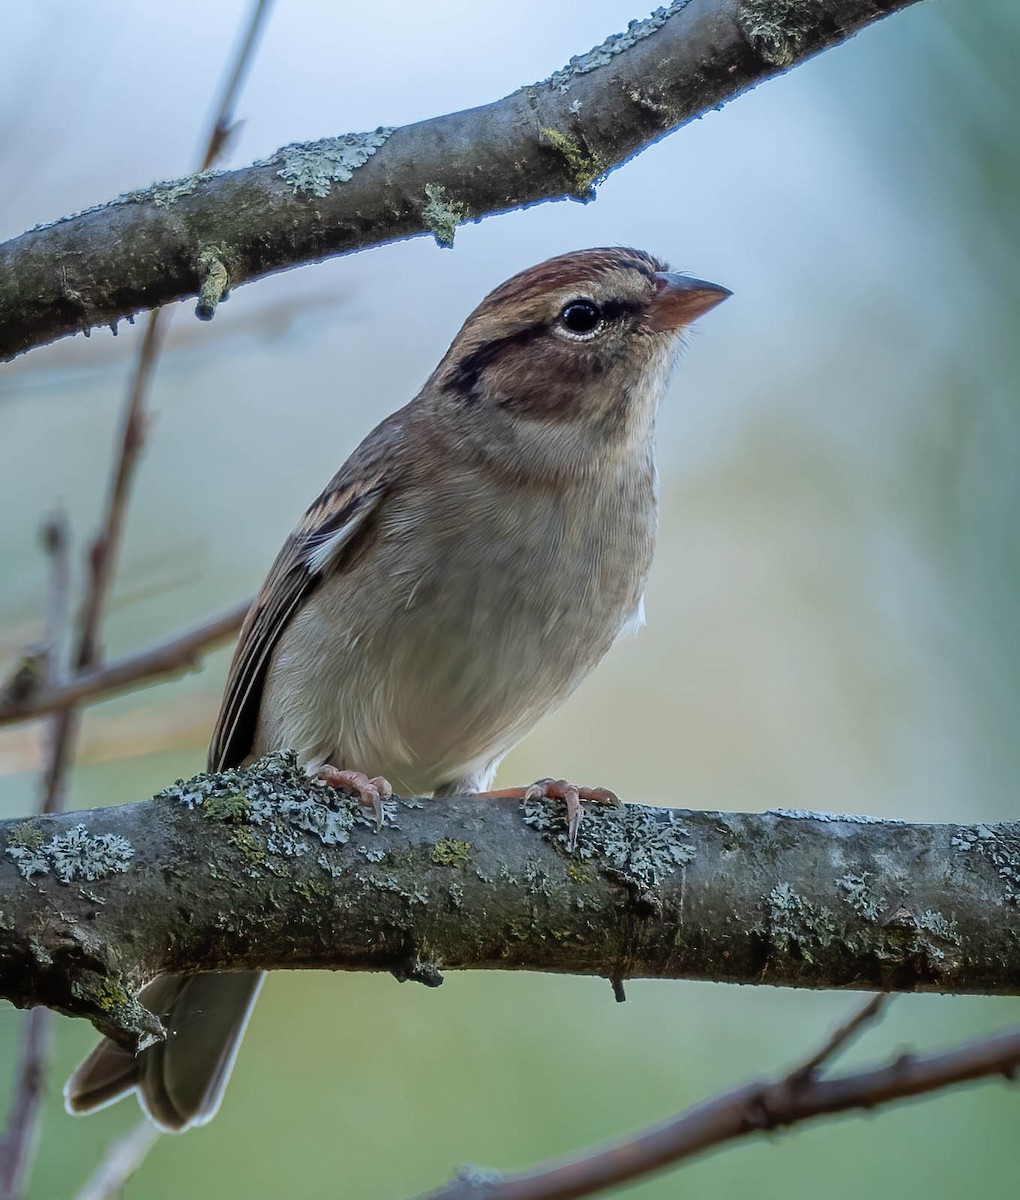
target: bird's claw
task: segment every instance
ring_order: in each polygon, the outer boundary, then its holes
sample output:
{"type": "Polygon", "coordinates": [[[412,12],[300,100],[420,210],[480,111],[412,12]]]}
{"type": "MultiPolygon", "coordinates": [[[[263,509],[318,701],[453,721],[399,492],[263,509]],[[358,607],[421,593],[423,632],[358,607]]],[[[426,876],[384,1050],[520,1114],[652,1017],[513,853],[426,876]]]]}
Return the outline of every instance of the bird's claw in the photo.
{"type": "Polygon", "coordinates": [[[622,808],[622,802],[617,794],[609,789],[597,787],[593,788],[579,787],[563,779],[546,778],[535,782],[525,789],[523,797],[525,802],[539,799],[562,800],[565,804],[567,816],[567,841],[568,849],[573,850],[576,846],[578,832],[583,816],[582,801],[602,804],[622,808]]]}
{"type": "Polygon", "coordinates": [[[383,803],[392,797],[393,793],[392,787],[384,777],[379,776],[370,778],[363,772],[336,768],[330,764],[325,764],[316,771],[315,777],[329,786],[338,789],[348,791],[357,795],[363,807],[370,809],[374,817],[377,832],[381,829],[384,815],[383,803]]]}

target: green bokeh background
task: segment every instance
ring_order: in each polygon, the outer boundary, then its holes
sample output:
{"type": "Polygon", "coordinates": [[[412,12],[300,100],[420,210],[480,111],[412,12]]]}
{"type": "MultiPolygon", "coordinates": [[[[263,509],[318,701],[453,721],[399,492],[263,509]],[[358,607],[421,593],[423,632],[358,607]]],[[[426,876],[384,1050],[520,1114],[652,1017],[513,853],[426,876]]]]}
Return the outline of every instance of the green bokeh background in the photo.
{"type": "MultiPolygon", "coordinates": [[[[1020,410],[1020,139],[1020,11],[1011,0],[927,0],[662,142],[609,179],[594,205],[552,204],[462,229],[452,254],[420,239],[242,287],[207,327],[181,306],[155,388],[156,419],[134,497],[106,646],[116,655],[197,620],[253,590],[297,514],[372,424],[415,392],[476,300],[510,272],[570,247],[621,242],[640,245],[736,293],[694,336],[661,418],[662,536],[641,636],[616,648],[593,679],[504,763],[504,783],[556,773],[617,787],[627,798],[693,807],[849,809],[916,820],[1013,818],[1020,753],[1020,410]]],[[[263,993],[221,1113],[208,1128],[158,1143],[126,1195],[408,1198],[438,1184],[465,1161],[510,1169],[657,1121],[720,1089],[791,1064],[854,1004],[851,996],[637,980],[620,1006],[602,981],[505,974],[453,975],[434,993],[383,976],[274,975],[263,993]]],[[[245,4],[82,5],[58,0],[5,13],[0,59],[0,237],[187,168],[245,4]]],[[[454,2],[370,7],[280,0],[239,110],[246,118],[230,161],[243,164],[289,141],[407,121],[489,100],[548,72],[641,12],[612,1],[490,8],[454,2]]],[[[1015,1092],[994,1084],[731,1148],[631,1190],[644,1199],[703,1194],[757,1200],[898,1195],[1015,1197],[1020,1180],[1015,1092]]],[[[0,368],[0,440],[6,502],[0,510],[0,654],[7,661],[40,633],[39,515],[62,501],[80,538],[94,526],[135,330],[60,343],[0,368]]],[[[87,717],[72,803],[82,807],[137,798],[199,767],[226,666],[221,652],[199,674],[94,708],[87,717]]],[[[72,1196],[114,1136],[137,1119],[128,1103],[81,1122],[63,1115],[56,1085],[92,1041],[87,1026],[60,1020],[32,1198],[72,1196]]],[[[991,1029],[1014,1018],[1015,1001],[907,996],[847,1059],[858,1062],[991,1029]]],[[[26,812],[35,801],[38,730],[0,730],[0,816],[26,812]]],[[[0,1095],[7,1093],[22,1015],[0,1009],[0,1095]]]]}

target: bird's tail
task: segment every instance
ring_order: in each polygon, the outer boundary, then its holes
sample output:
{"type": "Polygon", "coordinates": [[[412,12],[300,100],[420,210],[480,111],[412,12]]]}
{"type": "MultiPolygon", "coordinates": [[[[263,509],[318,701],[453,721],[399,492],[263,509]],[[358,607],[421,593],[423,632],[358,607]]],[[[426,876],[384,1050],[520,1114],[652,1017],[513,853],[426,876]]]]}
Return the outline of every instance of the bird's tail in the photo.
{"type": "Polygon", "coordinates": [[[263,973],[248,971],[159,976],[141,991],[139,1001],[163,1020],[167,1038],[135,1055],[105,1038],[74,1071],[64,1088],[65,1106],[71,1114],[84,1114],[113,1103],[135,1089],[143,1110],[158,1127],[174,1133],[209,1121],[217,1111],[262,980],[263,973]]]}

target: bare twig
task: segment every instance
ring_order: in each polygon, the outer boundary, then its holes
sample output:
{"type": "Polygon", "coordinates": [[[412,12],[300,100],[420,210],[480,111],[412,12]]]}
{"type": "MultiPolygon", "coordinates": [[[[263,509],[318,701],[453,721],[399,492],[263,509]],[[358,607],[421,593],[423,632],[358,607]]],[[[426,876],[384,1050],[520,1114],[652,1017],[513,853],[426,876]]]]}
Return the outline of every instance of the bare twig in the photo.
{"type": "MultiPolygon", "coordinates": [[[[19,1200],[29,1176],[38,1136],[38,1123],[45,1090],[49,1052],[52,1036],[52,1014],[44,1008],[35,1008],[23,1018],[21,1055],[16,1072],[7,1124],[0,1145],[0,1200],[19,1200]]],[[[49,688],[59,688],[66,678],[70,622],[70,589],[69,532],[66,514],[58,508],[45,519],[41,531],[41,538],[47,557],[45,681],[49,688]]],[[[52,735],[45,752],[47,764],[53,761],[55,746],[52,735]]],[[[63,798],[61,788],[54,797],[61,808],[63,798]]]]}
{"type": "MultiPolygon", "coordinates": [[[[102,615],[112,579],[124,524],[126,503],[144,437],[144,408],[152,375],[169,319],[164,310],[156,310],[148,315],[122,418],[118,452],[114,461],[101,527],[89,550],[86,592],[78,624],[74,661],[75,674],[93,667],[100,658],[99,636],[102,615]]],[[[51,755],[44,774],[43,812],[59,811],[60,798],[80,724],[80,715],[74,707],[59,711],[53,726],[51,755]]]]}
{"type": "Polygon", "coordinates": [[[0,1200],[19,1200],[29,1174],[38,1135],[38,1120],[45,1093],[48,1054],[52,1031],[53,1014],[45,1008],[35,1008],[23,1016],[22,1043],[7,1125],[0,1143],[0,1200]]]}
{"type": "MultiPolygon", "coordinates": [[[[145,433],[145,410],[152,377],[171,317],[168,311],[158,309],[149,314],[122,414],[119,448],[111,472],[101,528],[89,548],[86,588],[73,655],[76,682],[101,660],[100,634],[124,527],[127,503],[145,433]]],[[[29,1013],[11,1113],[0,1150],[0,1200],[19,1200],[29,1173],[45,1086],[51,1015],[43,1006],[29,1013]]],[[[46,686],[49,693],[59,692],[67,682],[67,647],[69,642],[69,567],[66,519],[54,515],[44,526],[44,542],[51,562],[47,604],[46,686]]],[[[49,733],[40,810],[57,814],[63,807],[66,780],[80,722],[77,698],[56,709],[49,733]]],[[[202,154],[202,169],[209,167],[223,148],[233,121],[232,109],[272,0],[255,0],[247,29],[235,59],[202,154]]],[[[138,1166],[157,1137],[149,1127],[117,1142],[99,1167],[85,1194],[111,1196],[138,1166]]],[[[196,631],[209,642],[209,630],[192,631],[171,650],[179,663],[193,657],[196,631]]],[[[234,612],[214,622],[213,636],[226,636],[234,626],[234,612]]]]}
{"type": "Polygon", "coordinates": [[[238,630],[250,605],[250,599],[190,629],[180,632],[153,646],[80,673],[70,680],[57,685],[46,685],[34,689],[26,688],[21,692],[0,700],[0,726],[29,720],[88,702],[102,701],[119,692],[194,668],[204,655],[231,637],[238,630]]]}
{"type": "MultiPolygon", "coordinates": [[[[103,519],[89,552],[87,587],[79,620],[74,662],[76,675],[98,665],[102,653],[99,643],[101,625],[123,533],[127,500],[145,435],[145,411],[152,377],[171,318],[170,310],[156,309],[149,314],[136,360],[122,418],[118,452],[111,473],[103,519]]],[[[239,47],[206,139],[199,169],[211,167],[224,147],[233,121],[233,108],[271,5],[271,0],[255,0],[245,35],[239,47]]],[[[74,706],[61,709],[53,725],[53,751],[45,774],[43,811],[55,811],[80,724],[80,715],[74,706]]]]}
{"type": "Polygon", "coordinates": [[[830,1062],[863,1028],[881,1015],[887,1006],[889,995],[880,993],[873,996],[853,1015],[843,1024],[836,1029],[825,1044],[788,1076],[788,1081],[792,1084],[797,1084],[817,1074],[820,1068],[830,1062]]]}
{"type": "Polygon", "coordinates": [[[119,1197],[124,1186],[140,1166],[149,1152],[161,1136],[160,1130],[144,1118],[126,1133],[112,1142],[93,1174],[74,1200],[108,1200],[112,1197],[119,1197]]]}
{"type": "MultiPolygon", "coordinates": [[[[619,1142],[519,1174],[505,1175],[469,1167],[453,1182],[429,1194],[426,1200],[576,1200],[638,1179],[740,1138],[855,1109],[865,1110],[975,1080],[1001,1076],[1011,1079],[1020,1067],[1020,1033],[1019,1029],[964,1043],[947,1051],[921,1056],[903,1055],[881,1067],[822,1080],[801,1068],[778,1080],[753,1083],[711,1099],[666,1123],[619,1142]]],[[[835,1036],[809,1063],[824,1061],[831,1053],[835,1036]]],[[[844,1029],[857,1028],[875,1013],[862,1013],[844,1029]]]]}
{"type": "MultiPolygon", "coordinates": [[[[46,606],[45,684],[48,690],[58,689],[67,681],[71,622],[70,609],[70,540],[66,514],[61,510],[55,510],[43,523],[41,534],[48,561],[48,580],[46,606]]],[[[53,763],[59,751],[59,721],[54,721],[47,730],[47,742],[44,754],[44,762],[53,763]]],[[[54,798],[53,811],[63,808],[63,789],[59,785],[54,798]]]]}

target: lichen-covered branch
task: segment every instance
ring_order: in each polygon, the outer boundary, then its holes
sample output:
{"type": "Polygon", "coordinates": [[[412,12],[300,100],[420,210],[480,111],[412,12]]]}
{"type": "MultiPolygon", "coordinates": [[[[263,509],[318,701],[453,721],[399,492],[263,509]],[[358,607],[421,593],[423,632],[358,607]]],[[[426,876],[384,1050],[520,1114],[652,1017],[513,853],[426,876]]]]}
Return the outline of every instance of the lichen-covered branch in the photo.
{"type": "Polygon", "coordinates": [[[108,324],[183,297],[199,295],[198,315],[208,319],[227,290],[272,272],[424,232],[448,246],[458,224],[543,200],[590,197],[598,180],[655,140],[762,81],[843,40],[868,23],[915,0],[676,0],[544,80],[489,105],[406,126],[285,147],[268,160],[231,172],[208,172],[152,186],[0,244],[0,360],[68,334],[108,324]]]}
{"type": "Polygon", "coordinates": [[[195,777],[145,802],[81,813],[29,818],[0,824],[0,996],[20,1006],[40,1003],[91,1020],[127,1045],[160,1034],[158,1022],[132,999],[139,986],[159,971],[246,968],[381,969],[434,985],[443,969],[521,969],[629,977],[691,978],[814,987],[1020,994],[1020,825],[920,825],[795,812],[740,814],[645,808],[589,812],[575,853],[567,853],[564,819],[556,806],[461,798],[391,802],[380,833],[353,802],[306,778],[284,753],[245,769],[195,777]]]}

